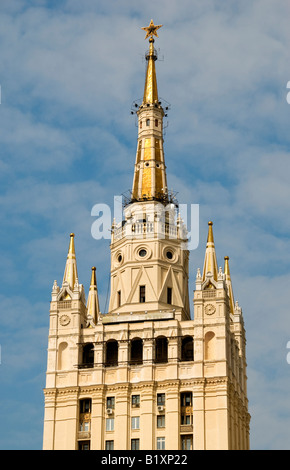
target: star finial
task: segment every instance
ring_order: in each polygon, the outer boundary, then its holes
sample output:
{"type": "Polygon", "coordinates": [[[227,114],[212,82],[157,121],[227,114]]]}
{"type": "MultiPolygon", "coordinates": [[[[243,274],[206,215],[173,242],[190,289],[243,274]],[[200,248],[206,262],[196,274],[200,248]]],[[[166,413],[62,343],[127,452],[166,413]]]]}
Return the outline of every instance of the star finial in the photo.
{"type": "Polygon", "coordinates": [[[145,39],[146,39],[150,36],[152,37],[153,35],[157,37],[158,37],[157,30],[163,26],[164,25],[154,25],[154,23],[152,19],[148,27],[144,27],[140,28],[142,29],[147,32],[146,33],[145,39]]]}

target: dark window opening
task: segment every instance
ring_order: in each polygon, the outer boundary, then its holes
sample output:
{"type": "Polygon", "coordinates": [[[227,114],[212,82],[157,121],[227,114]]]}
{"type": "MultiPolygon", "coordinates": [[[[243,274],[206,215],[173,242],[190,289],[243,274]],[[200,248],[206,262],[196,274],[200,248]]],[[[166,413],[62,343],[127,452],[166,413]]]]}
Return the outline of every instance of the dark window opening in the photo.
{"type": "Polygon", "coordinates": [[[115,397],[107,397],[106,404],[107,409],[115,409],[115,397]]]}
{"type": "Polygon", "coordinates": [[[167,304],[172,304],[172,288],[168,287],[167,290],[167,304]]]}
{"type": "Polygon", "coordinates": [[[94,347],[92,343],[88,343],[83,346],[82,357],[82,367],[93,367],[94,363],[94,347]]]}
{"type": "Polygon", "coordinates": [[[115,340],[108,340],[106,344],[106,356],[105,365],[108,366],[114,366],[118,365],[118,342],[115,340]]]}
{"type": "Polygon", "coordinates": [[[139,439],[131,439],[131,450],[139,450],[139,439]]]}
{"type": "Polygon", "coordinates": [[[140,300],[139,298],[140,303],[145,303],[145,286],[140,286],[139,288],[140,300]]]}
{"type": "Polygon", "coordinates": [[[165,406],[165,393],[158,393],[157,396],[157,406],[165,406]]]}
{"type": "Polygon", "coordinates": [[[181,394],[181,407],[191,407],[192,405],[192,393],[190,392],[184,392],[182,393],[181,394]]]}
{"type": "Polygon", "coordinates": [[[78,444],[78,450],[90,450],[90,441],[79,441],[78,444]]]}
{"type": "Polygon", "coordinates": [[[140,395],[132,395],[132,407],[139,408],[140,406],[140,395]]]}
{"type": "Polygon", "coordinates": [[[173,253],[171,251],[167,251],[166,254],[167,258],[171,260],[173,257],[173,253]]]}
{"type": "Polygon", "coordinates": [[[167,338],[165,337],[158,337],[157,339],[156,337],[155,348],[155,362],[158,363],[163,363],[168,362],[168,347],[167,338]]]}
{"type": "Polygon", "coordinates": [[[158,127],[158,119],[155,119],[155,126],[158,127]]]}
{"type": "Polygon", "coordinates": [[[105,450],[114,450],[114,441],[112,440],[106,440],[105,443],[105,450]]]}
{"type": "Polygon", "coordinates": [[[118,307],[122,306],[121,305],[121,291],[120,289],[117,293],[117,297],[118,301],[117,299],[118,303],[118,307]]]}
{"type": "Polygon", "coordinates": [[[143,343],[142,339],[138,338],[131,340],[131,356],[130,363],[133,364],[142,364],[143,360],[143,343]]]}
{"type": "Polygon", "coordinates": [[[191,337],[186,337],[182,339],[181,358],[182,361],[193,361],[194,357],[193,350],[193,338],[191,337]]]}
{"type": "Polygon", "coordinates": [[[91,399],[87,398],[85,399],[80,400],[80,414],[86,413],[90,413],[91,411],[91,399]]]}

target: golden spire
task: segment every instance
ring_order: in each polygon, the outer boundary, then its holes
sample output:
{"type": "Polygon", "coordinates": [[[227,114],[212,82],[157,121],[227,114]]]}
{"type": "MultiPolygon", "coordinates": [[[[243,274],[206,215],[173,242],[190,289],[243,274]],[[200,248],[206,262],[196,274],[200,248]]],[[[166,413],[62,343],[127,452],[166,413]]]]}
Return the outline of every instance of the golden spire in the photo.
{"type": "Polygon", "coordinates": [[[93,320],[94,323],[97,323],[99,314],[99,303],[97,287],[96,276],[96,268],[92,266],[92,270],[90,286],[88,297],[87,306],[87,318],[93,320]]]}
{"type": "Polygon", "coordinates": [[[168,203],[168,194],[165,162],[164,158],[163,141],[163,123],[164,111],[158,99],[157,81],[156,76],[155,63],[157,56],[154,46],[154,41],[153,36],[158,36],[156,31],[163,25],[155,25],[152,19],[150,25],[142,29],[146,31],[146,38],[149,37],[149,51],[146,55],[147,65],[143,101],[137,112],[138,118],[138,140],[134,175],[132,191],[132,201],[151,200],[157,200],[168,203]]]}
{"type": "Polygon", "coordinates": [[[70,233],[70,242],[69,247],[66,264],[63,280],[63,283],[67,281],[72,291],[73,289],[76,281],[78,277],[77,270],[76,259],[74,241],[74,233],[70,233]]]}
{"type": "Polygon", "coordinates": [[[158,102],[158,95],[156,73],[155,66],[155,62],[157,58],[156,52],[154,48],[154,42],[153,35],[158,37],[157,30],[163,26],[161,25],[155,25],[152,19],[149,25],[150,26],[141,28],[146,31],[145,39],[149,37],[149,52],[146,56],[147,64],[147,68],[143,99],[143,104],[148,104],[146,103],[152,104],[158,102]]]}
{"type": "Polygon", "coordinates": [[[208,224],[209,228],[208,229],[208,233],[205,257],[203,270],[202,281],[204,281],[208,272],[211,272],[215,281],[217,281],[218,271],[216,255],[214,241],[212,225],[213,225],[213,222],[209,221],[208,224]]]}
{"type": "Polygon", "coordinates": [[[226,283],[228,290],[228,294],[229,298],[230,306],[231,313],[234,313],[234,298],[233,294],[231,278],[230,274],[229,263],[229,257],[225,255],[224,260],[225,260],[224,271],[226,278],[226,283]]]}

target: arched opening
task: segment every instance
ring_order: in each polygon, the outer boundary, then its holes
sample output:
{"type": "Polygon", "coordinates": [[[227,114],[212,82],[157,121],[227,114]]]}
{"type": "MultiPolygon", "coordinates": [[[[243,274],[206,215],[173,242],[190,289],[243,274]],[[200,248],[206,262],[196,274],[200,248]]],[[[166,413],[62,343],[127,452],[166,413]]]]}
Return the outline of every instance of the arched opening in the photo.
{"type": "Polygon", "coordinates": [[[130,363],[133,364],[142,364],[143,360],[143,343],[142,339],[138,338],[134,338],[131,342],[131,346],[130,363]]]}
{"type": "Polygon", "coordinates": [[[193,339],[191,336],[187,336],[183,338],[182,337],[181,354],[181,360],[184,361],[192,361],[194,360],[193,347],[193,339]]]}
{"type": "Polygon", "coordinates": [[[156,338],[155,343],[155,362],[158,363],[164,363],[168,362],[168,342],[166,337],[162,336],[156,338]]]}
{"type": "Polygon", "coordinates": [[[204,356],[205,354],[205,360],[211,360],[215,358],[215,334],[211,331],[210,331],[206,333],[205,338],[205,351],[204,356]]]}
{"type": "Polygon", "coordinates": [[[92,343],[88,343],[83,346],[82,355],[82,367],[93,367],[94,363],[94,346],[92,343]]]}
{"type": "Polygon", "coordinates": [[[58,353],[58,370],[64,370],[69,368],[69,351],[68,344],[67,342],[63,342],[59,344],[58,353]]]}
{"type": "Polygon", "coordinates": [[[117,366],[118,364],[118,342],[115,340],[110,340],[106,342],[106,350],[105,365],[108,366],[117,366]]]}

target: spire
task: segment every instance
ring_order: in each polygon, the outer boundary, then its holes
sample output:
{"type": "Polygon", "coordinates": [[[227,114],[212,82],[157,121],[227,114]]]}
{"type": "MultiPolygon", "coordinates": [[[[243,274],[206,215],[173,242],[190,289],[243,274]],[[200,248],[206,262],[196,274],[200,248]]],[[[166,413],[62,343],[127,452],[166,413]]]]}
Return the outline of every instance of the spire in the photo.
{"type": "Polygon", "coordinates": [[[87,306],[87,316],[88,320],[92,321],[97,324],[99,313],[99,303],[97,287],[96,276],[96,268],[92,266],[92,270],[90,286],[88,297],[87,306]]]}
{"type": "Polygon", "coordinates": [[[74,287],[75,283],[78,278],[76,260],[74,241],[74,233],[70,233],[70,241],[65,270],[63,280],[63,285],[66,281],[73,291],[74,287]]]}
{"type": "Polygon", "coordinates": [[[212,225],[213,225],[213,222],[209,221],[208,224],[208,233],[206,249],[205,256],[203,271],[202,281],[204,281],[208,272],[211,272],[215,281],[217,281],[218,271],[216,255],[214,241],[212,225]]]}
{"type": "Polygon", "coordinates": [[[229,257],[227,256],[224,257],[225,262],[224,269],[226,284],[228,289],[228,293],[230,305],[230,312],[234,314],[235,305],[234,300],[233,292],[232,288],[232,284],[230,275],[229,262],[229,257]]]}
{"type": "Polygon", "coordinates": [[[141,28],[146,31],[145,39],[149,38],[149,53],[146,54],[147,66],[146,78],[145,83],[143,99],[143,104],[152,104],[158,102],[158,95],[156,74],[155,65],[155,61],[157,60],[157,56],[156,52],[154,48],[154,42],[153,35],[158,37],[157,30],[163,26],[161,25],[154,25],[152,18],[148,27],[141,28]]]}
{"type": "Polygon", "coordinates": [[[146,38],[149,37],[149,51],[146,55],[147,65],[143,98],[143,101],[137,112],[138,118],[138,138],[135,168],[132,192],[132,201],[157,200],[168,204],[168,194],[166,172],[163,147],[163,123],[164,111],[158,98],[157,81],[156,77],[155,62],[157,59],[157,54],[154,48],[154,42],[153,35],[157,37],[157,31],[162,25],[155,26],[152,19],[149,26],[141,29],[146,31],[146,38]]]}
{"type": "Polygon", "coordinates": [[[158,102],[158,96],[157,81],[156,76],[155,61],[157,60],[157,56],[154,47],[154,39],[150,37],[149,42],[150,46],[149,48],[149,52],[146,56],[147,64],[147,69],[145,83],[143,99],[143,105],[148,103],[152,104],[158,102]]]}

